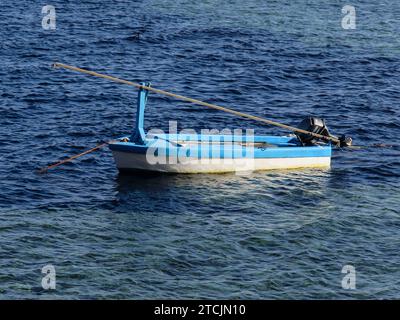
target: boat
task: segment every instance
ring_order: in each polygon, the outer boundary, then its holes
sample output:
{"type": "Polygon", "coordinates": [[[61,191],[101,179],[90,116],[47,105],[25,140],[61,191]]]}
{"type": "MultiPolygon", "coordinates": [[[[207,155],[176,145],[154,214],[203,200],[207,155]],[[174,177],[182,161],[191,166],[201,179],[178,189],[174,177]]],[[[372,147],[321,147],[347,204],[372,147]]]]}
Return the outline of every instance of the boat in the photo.
{"type": "Polygon", "coordinates": [[[119,172],[143,171],[148,172],[179,173],[218,173],[235,172],[239,174],[262,170],[330,167],[333,147],[343,148],[352,146],[352,138],[344,135],[338,137],[331,135],[326,125],[325,120],[317,117],[308,117],[295,127],[260,117],[152,87],[148,82],[137,83],[130,81],[61,63],[54,63],[53,68],[62,68],[132,86],[138,89],[137,105],[135,126],[131,134],[117,139],[105,142],[81,153],[42,168],[37,172],[42,173],[107,146],[112,152],[119,172]],[[253,130],[247,130],[245,135],[235,130],[229,133],[225,130],[215,133],[215,130],[200,133],[184,131],[179,133],[169,130],[168,135],[160,130],[151,130],[146,133],[144,129],[144,113],[148,95],[150,91],[194,104],[199,105],[288,130],[295,133],[287,136],[255,136],[253,130]]]}
{"type": "MultiPolygon", "coordinates": [[[[250,134],[243,135],[223,134],[164,133],[159,131],[146,133],[144,129],[144,113],[149,91],[145,89],[150,87],[150,83],[141,83],[138,95],[135,127],[132,134],[124,136],[108,144],[114,158],[117,167],[120,172],[129,172],[146,171],[170,173],[222,173],[231,172],[242,173],[254,171],[277,169],[313,168],[330,167],[332,150],[332,143],[318,143],[312,142],[312,136],[298,134],[285,136],[258,136],[250,134]]],[[[305,122],[307,131],[313,132],[318,121],[328,137],[329,133],[322,119],[310,118],[305,122]],[[314,126],[310,128],[310,121],[314,126]]]]}

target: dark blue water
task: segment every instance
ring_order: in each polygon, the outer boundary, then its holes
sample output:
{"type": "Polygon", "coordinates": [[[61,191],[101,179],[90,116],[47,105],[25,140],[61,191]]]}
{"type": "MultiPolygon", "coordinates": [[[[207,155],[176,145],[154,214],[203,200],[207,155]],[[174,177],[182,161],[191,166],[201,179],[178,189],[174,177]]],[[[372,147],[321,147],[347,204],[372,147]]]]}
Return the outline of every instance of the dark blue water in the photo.
{"type": "MultiPolygon", "coordinates": [[[[400,2],[393,0],[375,1],[353,1],[357,16],[356,30],[343,30],[341,25],[343,1],[290,1],[290,5],[277,1],[160,1],[1,1],[0,16],[0,298],[308,298],[400,298],[400,229],[399,187],[400,169],[398,139],[400,132],[400,2]],[[151,81],[153,86],[294,125],[309,114],[325,117],[332,132],[352,136],[356,145],[389,144],[393,147],[335,151],[331,170],[306,170],[259,172],[249,176],[221,175],[119,176],[110,152],[103,150],[44,175],[35,174],[35,170],[67,155],[78,153],[102,141],[129,133],[133,127],[136,98],[136,89],[103,80],[49,67],[55,60],[136,81],[151,81]],[[47,291],[41,287],[41,267],[50,263],[56,268],[57,290],[47,291]],[[56,30],[43,30],[41,8],[48,3],[56,7],[56,30]],[[354,290],[342,290],[342,267],[348,264],[355,266],[357,283],[354,290]]],[[[283,134],[287,132],[155,95],[150,93],[145,127],[167,129],[169,120],[177,120],[179,128],[244,128],[255,128],[257,134],[283,134]]]]}

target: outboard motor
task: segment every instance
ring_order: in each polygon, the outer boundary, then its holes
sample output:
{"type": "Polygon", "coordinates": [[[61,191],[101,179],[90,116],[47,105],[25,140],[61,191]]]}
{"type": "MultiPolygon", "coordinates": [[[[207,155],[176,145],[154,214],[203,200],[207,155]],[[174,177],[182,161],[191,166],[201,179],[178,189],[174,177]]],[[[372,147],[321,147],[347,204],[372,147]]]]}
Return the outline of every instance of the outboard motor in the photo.
{"type": "MultiPolygon", "coordinates": [[[[312,117],[308,117],[301,121],[297,127],[298,128],[307,131],[315,133],[321,135],[329,137],[330,135],[329,131],[325,123],[325,120],[320,118],[312,117]]],[[[296,133],[296,135],[299,140],[302,144],[304,146],[309,146],[316,145],[318,141],[318,138],[316,138],[310,135],[303,133],[296,133]]]]}
{"type": "MultiPolygon", "coordinates": [[[[300,129],[324,136],[334,138],[340,141],[337,144],[338,147],[344,147],[352,145],[352,139],[343,135],[339,138],[331,135],[326,125],[325,120],[320,118],[314,117],[308,117],[301,122],[297,127],[300,129]]],[[[310,146],[317,145],[324,139],[320,139],[305,133],[296,133],[296,136],[303,146],[310,146]]]]}

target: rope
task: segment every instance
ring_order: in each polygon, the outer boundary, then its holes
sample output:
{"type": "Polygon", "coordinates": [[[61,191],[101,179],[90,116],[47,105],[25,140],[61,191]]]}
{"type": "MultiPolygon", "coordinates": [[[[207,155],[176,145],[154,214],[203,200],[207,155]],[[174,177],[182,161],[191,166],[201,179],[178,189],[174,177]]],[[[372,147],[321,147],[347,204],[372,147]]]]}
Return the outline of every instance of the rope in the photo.
{"type": "Polygon", "coordinates": [[[48,166],[40,169],[39,171],[37,172],[41,174],[46,172],[50,169],[54,168],[71,161],[75,159],[90,153],[95,151],[109,144],[112,141],[109,141],[101,144],[95,147],[85,151],[81,153],[70,157],[48,166]]]}
{"type": "Polygon", "coordinates": [[[54,63],[53,67],[57,68],[58,67],[67,69],[87,74],[98,77],[104,78],[116,82],[133,86],[140,89],[144,89],[150,91],[192,103],[233,114],[242,117],[250,119],[272,125],[280,127],[294,132],[306,134],[321,139],[335,142],[335,144],[339,144],[340,140],[334,137],[329,136],[324,136],[319,134],[294,127],[270,120],[256,116],[248,114],[224,107],[187,97],[151,87],[145,86],[126,80],[121,79],[111,76],[84,69],[79,68],[61,63],[54,63]]]}

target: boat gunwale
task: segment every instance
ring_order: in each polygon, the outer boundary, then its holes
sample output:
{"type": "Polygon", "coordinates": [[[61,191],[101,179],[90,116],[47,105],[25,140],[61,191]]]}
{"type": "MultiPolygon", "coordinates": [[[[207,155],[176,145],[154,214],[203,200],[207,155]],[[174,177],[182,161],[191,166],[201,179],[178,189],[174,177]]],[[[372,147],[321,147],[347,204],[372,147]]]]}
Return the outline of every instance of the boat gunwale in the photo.
{"type": "MultiPolygon", "coordinates": [[[[254,136],[254,142],[265,142],[274,146],[254,146],[235,144],[231,144],[226,146],[222,144],[209,144],[207,150],[209,154],[205,156],[202,144],[182,145],[179,144],[180,140],[174,142],[174,138],[191,138],[181,141],[199,142],[210,142],[214,140],[206,140],[206,138],[213,138],[216,140],[224,136],[220,135],[213,135],[203,136],[202,140],[195,140],[193,135],[173,135],[163,134],[161,139],[166,141],[165,143],[156,147],[159,151],[158,153],[168,156],[175,156],[184,150],[187,152],[187,157],[200,158],[204,157],[215,158],[289,158],[312,157],[331,157],[332,146],[330,144],[314,146],[304,146],[291,142],[296,137],[288,136],[254,136]]],[[[146,137],[146,144],[143,145],[128,141],[117,141],[109,144],[109,148],[113,151],[142,154],[147,152],[159,139],[146,137]]],[[[241,142],[231,138],[230,142],[241,142]]],[[[130,137],[124,137],[125,139],[130,137]]]]}

